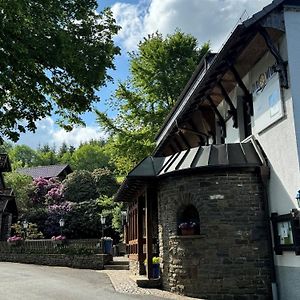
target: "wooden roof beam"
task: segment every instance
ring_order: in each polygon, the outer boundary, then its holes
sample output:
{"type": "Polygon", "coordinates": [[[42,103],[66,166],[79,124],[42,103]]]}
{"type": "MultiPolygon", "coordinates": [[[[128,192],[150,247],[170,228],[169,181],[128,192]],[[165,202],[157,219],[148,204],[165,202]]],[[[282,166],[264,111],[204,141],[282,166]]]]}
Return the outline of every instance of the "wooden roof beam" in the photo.
{"type": "Polygon", "coordinates": [[[270,36],[267,31],[264,27],[260,26],[258,29],[259,34],[262,36],[269,50],[275,59],[276,61],[276,69],[275,69],[279,74],[280,80],[280,84],[282,88],[288,89],[289,87],[287,69],[287,61],[284,61],[281,56],[280,53],[274,44],[270,36]]]}
{"type": "Polygon", "coordinates": [[[206,98],[208,101],[210,105],[218,119],[218,122],[222,130],[222,135],[225,139],[226,135],[226,126],[225,121],[221,114],[215,105],[213,101],[213,100],[210,95],[207,95],[206,98]]]}
{"type": "Polygon", "coordinates": [[[252,116],[253,116],[253,102],[252,95],[248,90],[241,78],[239,74],[234,66],[231,62],[228,62],[228,63],[230,70],[234,76],[239,87],[243,90],[244,96],[243,98],[246,104],[248,109],[248,113],[252,116]]]}

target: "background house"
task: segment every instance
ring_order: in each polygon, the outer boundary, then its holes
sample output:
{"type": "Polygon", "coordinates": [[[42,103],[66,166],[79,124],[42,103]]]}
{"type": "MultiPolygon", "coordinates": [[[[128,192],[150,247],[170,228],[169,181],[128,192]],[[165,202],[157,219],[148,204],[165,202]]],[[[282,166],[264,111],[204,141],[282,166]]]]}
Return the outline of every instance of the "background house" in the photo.
{"type": "Polygon", "coordinates": [[[72,169],[71,168],[68,164],[63,164],[65,165],[56,165],[42,166],[26,168],[21,168],[16,170],[16,172],[32,177],[33,179],[41,177],[46,179],[53,178],[57,178],[61,181],[65,179],[68,174],[72,173],[72,169]]]}
{"type": "Polygon", "coordinates": [[[295,283],[300,274],[299,208],[296,198],[300,180],[299,170],[300,136],[300,90],[298,82],[300,75],[300,45],[299,41],[300,19],[299,1],[287,0],[276,0],[249,19],[237,26],[218,54],[206,56],[200,63],[156,137],[157,145],[152,157],[147,158],[128,174],[116,197],[117,200],[129,202],[128,244],[132,255],[132,269],[140,273],[144,271],[141,265],[143,256],[147,256],[148,272],[151,277],[151,258],[156,235],[161,263],[163,286],[167,289],[188,295],[212,298],[242,296],[250,298],[269,299],[278,294],[280,299],[299,299],[299,288],[295,283]],[[184,238],[178,228],[179,224],[189,221],[199,223],[200,233],[184,238]]]}

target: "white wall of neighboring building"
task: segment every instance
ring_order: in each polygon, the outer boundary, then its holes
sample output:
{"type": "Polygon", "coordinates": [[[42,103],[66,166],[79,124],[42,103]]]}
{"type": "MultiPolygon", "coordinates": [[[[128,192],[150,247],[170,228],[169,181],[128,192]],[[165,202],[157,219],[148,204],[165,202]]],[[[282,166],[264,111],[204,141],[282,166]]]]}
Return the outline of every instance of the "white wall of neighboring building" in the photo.
{"type": "MultiPolygon", "coordinates": [[[[284,16],[286,31],[287,49],[288,63],[290,75],[290,83],[293,101],[293,109],[295,125],[295,132],[296,136],[298,157],[300,156],[300,9],[290,8],[291,9],[286,8],[284,12],[284,16]]],[[[299,190],[300,188],[300,181],[299,183],[299,190]]],[[[297,165],[299,166],[299,160],[297,165]]],[[[299,167],[298,171],[299,174],[299,167]]]]}

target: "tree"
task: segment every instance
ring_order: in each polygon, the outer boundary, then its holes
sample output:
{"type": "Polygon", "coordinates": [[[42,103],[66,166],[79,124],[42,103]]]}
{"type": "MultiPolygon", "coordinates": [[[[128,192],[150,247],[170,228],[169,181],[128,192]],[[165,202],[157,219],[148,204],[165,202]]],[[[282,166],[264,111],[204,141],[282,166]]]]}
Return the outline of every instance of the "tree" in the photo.
{"type": "Polygon", "coordinates": [[[93,143],[91,144],[84,144],[73,152],[72,156],[72,160],[71,163],[73,168],[77,170],[86,170],[93,171],[94,169],[101,168],[109,167],[109,161],[110,159],[108,155],[106,155],[103,147],[93,143]]]}
{"type": "Polygon", "coordinates": [[[41,150],[37,150],[36,153],[36,165],[42,166],[53,165],[57,164],[59,161],[59,159],[53,149],[49,148],[49,151],[41,150]]]}
{"type": "Polygon", "coordinates": [[[24,167],[30,167],[36,164],[37,156],[36,151],[34,150],[28,146],[24,145],[17,145],[9,151],[9,156],[12,162],[13,167],[16,166],[23,168],[24,167]]]}
{"type": "Polygon", "coordinates": [[[58,154],[57,154],[60,159],[62,159],[63,156],[67,153],[68,153],[68,147],[66,143],[64,141],[59,149],[58,154]]]}
{"type": "Polygon", "coordinates": [[[62,190],[65,201],[78,202],[87,201],[91,199],[97,199],[98,195],[94,181],[92,175],[89,171],[83,170],[75,171],[67,176],[63,183],[63,190],[62,190]]]}
{"type": "Polygon", "coordinates": [[[110,104],[117,108],[118,114],[115,119],[111,119],[105,114],[97,111],[99,125],[110,133],[111,137],[106,145],[106,149],[121,172],[125,173],[135,164],[144,157],[150,154],[154,147],[154,137],[158,130],[162,124],[164,119],[173,107],[183,88],[189,79],[196,66],[205,53],[209,50],[209,44],[205,43],[199,50],[197,47],[197,41],[193,36],[177,31],[172,35],[168,35],[165,39],[160,33],[150,35],[139,43],[137,52],[130,53],[130,67],[131,75],[127,82],[120,83],[110,104]]]}
{"type": "Polygon", "coordinates": [[[95,169],[92,173],[93,178],[96,186],[97,191],[99,195],[105,195],[109,197],[113,196],[116,192],[119,186],[113,174],[110,170],[106,168],[102,169],[98,168],[100,169],[95,169]]]}
{"type": "Polygon", "coordinates": [[[115,23],[110,10],[106,9],[102,12],[96,12],[97,6],[97,0],[50,0],[46,1],[36,0],[16,0],[12,1],[1,1],[0,8],[0,17],[1,21],[0,30],[1,52],[0,70],[0,100],[1,104],[0,121],[0,134],[14,141],[18,140],[20,132],[35,131],[36,127],[36,121],[54,112],[59,116],[58,123],[66,129],[72,129],[71,124],[82,123],[79,114],[92,108],[92,103],[98,99],[95,93],[97,89],[103,86],[111,77],[107,74],[108,69],[114,69],[113,58],[121,51],[114,45],[113,38],[119,28],[115,23]]]}
{"type": "Polygon", "coordinates": [[[32,178],[29,176],[25,175],[15,172],[5,173],[5,180],[6,186],[13,189],[15,196],[18,209],[20,214],[21,214],[28,210],[31,205],[31,202],[28,195],[28,189],[32,182],[32,178]]]}

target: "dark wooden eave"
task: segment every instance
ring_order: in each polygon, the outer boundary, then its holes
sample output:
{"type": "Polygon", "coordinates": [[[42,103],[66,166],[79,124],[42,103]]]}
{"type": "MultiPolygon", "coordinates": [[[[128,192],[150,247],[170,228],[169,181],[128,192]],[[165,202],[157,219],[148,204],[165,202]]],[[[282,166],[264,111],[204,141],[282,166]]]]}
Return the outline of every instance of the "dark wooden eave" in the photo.
{"type": "Polygon", "coordinates": [[[201,171],[207,171],[237,168],[254,168],[262,166],[262,162],[257,153],[252,143],[245,143],[241,144],[237,143],[235,144],[227,144],[202,146],[181,151],[166,157],[147,157],[136,166],[128,175],[115,196],[115,201],[130,202],[135,201],[141,190],[146,186],[156,181],[158,178],[186,172],[201,171]]]}

